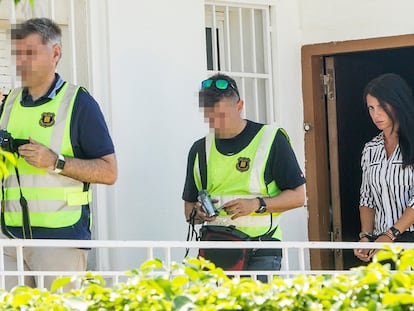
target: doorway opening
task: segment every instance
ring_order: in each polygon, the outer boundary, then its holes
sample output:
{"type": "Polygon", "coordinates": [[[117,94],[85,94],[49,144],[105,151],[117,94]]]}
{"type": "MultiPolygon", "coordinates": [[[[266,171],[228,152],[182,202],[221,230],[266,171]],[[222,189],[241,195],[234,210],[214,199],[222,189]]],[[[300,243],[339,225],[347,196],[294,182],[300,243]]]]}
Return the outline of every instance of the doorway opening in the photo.
{"type": "MultiPolygon", "coordinates": [[[[302,62],[305,133],[305,149],[309,222],[309,240],[314,241],[357,241],[360,229],[359,212],[359,190],[361,174],[360,165],[360,157],[363,145],[379,132],[371,121],[364,105],[362,95],[365,85],[373,78],[383,73],[394,72],[404,77],[414,90],[414,68],[412,58],[414,54],[414,34],[394,37],[381,38],[304,46],[302,50],[302,62]]],[[[311,269],[347,269],[364,263],[353,257],[353,250],[312,250],[311,254],[311,269]]]]}

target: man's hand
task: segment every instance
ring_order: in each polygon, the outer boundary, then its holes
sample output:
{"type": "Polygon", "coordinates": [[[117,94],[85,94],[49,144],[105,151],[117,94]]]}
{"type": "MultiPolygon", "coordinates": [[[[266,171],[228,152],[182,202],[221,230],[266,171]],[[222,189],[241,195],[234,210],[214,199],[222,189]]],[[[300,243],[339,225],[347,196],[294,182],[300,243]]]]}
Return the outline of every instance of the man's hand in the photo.
{"type": "Polygon", "coordinates": [[[30,143],[19,146],[18,150],[21,157],[25,159],[27,163],[37,168],[44,169],[53,170],[56,162],[57,156],[53,151],[44,145],[36,141],[31,138],[29,138],[30,143]]]}
{"type": "MultiPolygon", "coordinates": [[[[197,211],[196,218],[199,218],[202,222],[205,221],[209,222],[215,220],[216,218],[216,216],[209,217],[204,211],[202,207],[202,206],[201,202],[197,202],[195,205],[196,211],[197,211]]],[[[218,202],[218,200],[214,199],[212,199],[212,203],[214,204],[218,202]]]]}
{"type": "Polygon", "coordinates": [[[257,198],[254,198],[250,199],[237,199],[229,201],[224,204],[224,209],[228,215],[232,215],[231,219],[235,219],[242,216],[246,216],[254,212],[260,207],[260,203],[258,199],[257,198]]]}

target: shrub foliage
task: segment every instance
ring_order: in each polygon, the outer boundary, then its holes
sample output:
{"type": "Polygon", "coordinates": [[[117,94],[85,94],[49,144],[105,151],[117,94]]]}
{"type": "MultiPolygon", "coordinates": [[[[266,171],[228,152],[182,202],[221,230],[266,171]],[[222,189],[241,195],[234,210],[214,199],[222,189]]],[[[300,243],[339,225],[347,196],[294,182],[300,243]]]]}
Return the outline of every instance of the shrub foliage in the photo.
{"type": "Polygon", "coordinates": [[[414,265],[414,250],[389,249],[378,253],[374,261],[368,265],[352,269],[349,274],[321,275],[300,275],[290,278],[274,277],[271,283],[263,283],[247,277],[229,278],[222,269],[203,259],[188,258],[181,264],[175,263],[168,269],[157,259],[147,261],[138,269],[127,272],[128,280],[113,287],[106,287],[103,277],[88,272],[81,279],[82,284],[79,289],[59,294],[58,289],[73,280],[69,278],[61,278],[55,281],[50,291],[25,287],[16,287],[10,292],[0,290],[0,310],[34,310],[39,311],[88,310],[178,310],[182,311],[193,310],[205,311],[226,310],[258,310],[262,311],[279,310],[304,310],[309,311],[318,310],[355,310],[359,311],[406,310],[414,310],[414,274],[409,271],[414,265]],[[395,263],[396,270],[391,270],[390,263],[380,264],[385,261],[391,261],[395,263]]]}

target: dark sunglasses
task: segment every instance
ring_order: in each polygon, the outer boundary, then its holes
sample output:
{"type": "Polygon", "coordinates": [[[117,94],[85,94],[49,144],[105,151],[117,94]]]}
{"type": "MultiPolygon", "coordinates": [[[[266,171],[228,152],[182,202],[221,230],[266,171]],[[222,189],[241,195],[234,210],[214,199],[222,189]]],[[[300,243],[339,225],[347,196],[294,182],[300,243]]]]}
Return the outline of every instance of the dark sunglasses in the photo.
{"type": "Polygon", "coordinates": [[[219,90],[227,90],[229,87],[234,90],[238,97],[239,95],[239,93],[235,85],[229,81],[228,81],[224,79],[216,79],[218,80],[211,79],[207,79],[201,82],[201,88],[204,89],[212,87],[214,85],[215,88],[219,90]]]}

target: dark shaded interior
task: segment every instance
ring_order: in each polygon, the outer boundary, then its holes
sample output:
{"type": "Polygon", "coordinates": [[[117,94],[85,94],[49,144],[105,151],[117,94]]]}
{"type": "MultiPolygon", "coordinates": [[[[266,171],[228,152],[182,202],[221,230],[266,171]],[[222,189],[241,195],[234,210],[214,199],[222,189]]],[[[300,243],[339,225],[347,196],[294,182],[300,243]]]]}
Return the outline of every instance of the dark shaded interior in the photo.
{"type": "MultiPolygon", "coordinates": [[[[339,165],[342,231],[343,241],[357,241],[360,229],[359,210],[359,189],[361,180],[360,157],[362,149],[365,143],[378,133],[378,129],[373,125],[367,111],[362,97],[364,87],[370,80],[383,73],[392,72],[399,74],[414,88],[414,67],[411,63],[414,55],[414,47],[401,48],[350,53],[335,55],[335,64],[338,140],[339,165]]],[[[344,250],[344,269],[363,264],[355,258],[352,250],[344,250]]]]}

